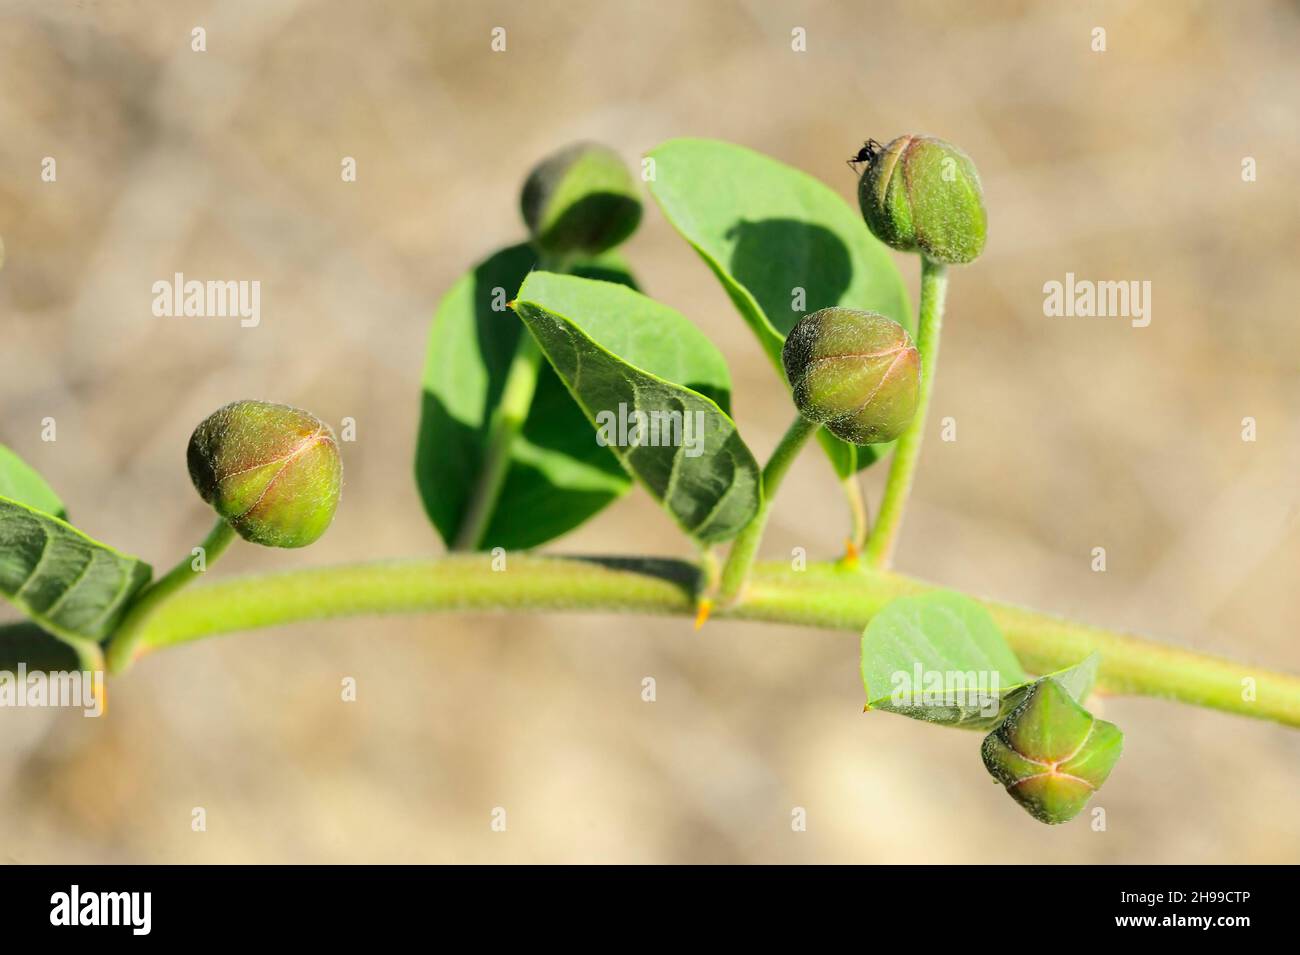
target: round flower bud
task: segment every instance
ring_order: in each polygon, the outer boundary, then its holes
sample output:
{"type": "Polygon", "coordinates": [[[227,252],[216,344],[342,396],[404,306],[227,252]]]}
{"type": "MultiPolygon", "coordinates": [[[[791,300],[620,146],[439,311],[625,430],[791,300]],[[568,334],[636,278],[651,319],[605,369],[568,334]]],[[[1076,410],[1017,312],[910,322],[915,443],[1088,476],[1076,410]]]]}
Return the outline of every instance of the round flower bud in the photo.
{"type": "Polygon", "coordinates": [[[535,246],[544,254],[560,257],[596,255],[621,243],[636,230],[642,214],[642,206],[633,177],[617,153],[605,146],[593,143],[576,143],[563,149],[544,160],[531,171],[522,190],[521,209],[535,246]]]}
{"type": "Polygon", "coordinates": [[[833,306],[807,315],[791,330],[783,349],[783,363],[800,415],[823,426],[839,439],[858,445],[888,442],[899,436],[911,422],[916,409],[920,374],[919,355],[906,330],[899,323],[879,314],[833,306]]]}
{"type": "Polygon", "coordinates": [[[1025,699],[983,743],[982,754],[988,771],[1027,812],[1044,823],[1057,824],[1073,819],[1102,785],[1121,754],[1123,733],[1114,724],[1097,719],[1081,706],[1057,680],[1046,677],[1033,685],[1025,699]]]}
{"type": "Polygon", "coordinates": [[[870,155],[858,186],[860,208],[870,229],[879,240],[900,251],[919,251],[934,261],[952,264],[968,263],[978,257],[985,244],[987,221],[979,176],[969,156],[949,143],[931,137],[903,135],[870,155]]]}
{"type": "Polygon", "coordinates": [[[301,547],[316,541],[331,523],[340,495],[342,467],[337,443],[330,427],[309,413],[286,405],[247,400],[231,403],[212,414],[195,429],[186,451],[190,475],[198,492],[243,539],[266,546],[301,547]]]}

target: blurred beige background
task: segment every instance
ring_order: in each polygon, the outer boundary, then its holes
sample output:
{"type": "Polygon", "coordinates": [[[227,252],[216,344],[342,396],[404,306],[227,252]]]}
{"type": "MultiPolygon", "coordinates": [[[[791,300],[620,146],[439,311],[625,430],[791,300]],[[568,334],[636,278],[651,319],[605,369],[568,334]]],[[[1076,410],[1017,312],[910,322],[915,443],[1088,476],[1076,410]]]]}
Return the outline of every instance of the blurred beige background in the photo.
{"type": "MultiPolygon", "coordinates": [[[[218,574],[439,551],[410,476],[426,328],[437,299],[472,262],[521,236],[516,190],[535,159],[578,137],[608,141],[632,160],[667,137],[699,134],[742,142],[812,172],[852,201],[854,182],[843,161],[864,139],[924,130],[963,145],[983,173],[992,226],[985,256],[954,274],[933,418],[956,417],[958,441],[928,444],[898,560],[904,570],[959,587],[1300,672],[1300,422],[1298,146],[1300,14],[1295,3],[629,2],[129,2],[0,0],[0,322],[0,436],[47,476],[88,531],[166,567],[202,536],[210,520],[184,474],[183,446],[200,418],[235,397],[278,399],[358,423],[358,442],[345,446],[346,492],[334,529],[308,552],[232,548],[218,574]],[[175,273],[262,281],[262,324],[153,318],[150,285],[175,273]],[[1043,317],[1042,284],[1070,271],[1082,278],[1151,280],[1153,323],[1043,317]],[[1091,547],[1107,547],[1109,572],[1090,572],[1091,547]],[[341,157],[357,158],[359,182],[340,182],[341,157]],[[492,27],[507,28],[508,52],[489,52],[492,27]],[[42,157],[57,158],[58,183],[40,181],[42,157]],[[1258,419],[1258,442],[1240,441],[1242,417],[1258,419]],[[790,51],[792,27],[807,29],[807,53],[790,51]],[[1259,181],[1242,182],[1242,157],[1256,157],[1259,181]],[[1107,29],[1107,52],[1091,52],[1092,27],[1107,29]],[[57,419],[58,441],[39,440],[44,417],[57,419]],[[207,53],[189,50],[196,26],[207,29],[207,53]]],[[[0,712],[0,842],[6,862],[530,861],[972,863],[1295,861],[1300,857],[1300,732],[1151,700],[1107,699],[1104,713],[1127,730],[1126,754],[1100,797],[1109,829],[1040,827],[992,785],[977,756],[978,737],[884,715],[862,716],[854,635],[716,622],[697,635],[685,621],[620,617],[442,617],[349,620],[217,639],[154,655],[112,686],[108,718],[20,710],[0,712]],[[339,702],[342,677],[358,679],[358,702],[339,702]],[[507,833],[488,828],[494,806],[508,809],[507,833]],[[791,832],[793,806],[807,808],[808,832],[791,832]],[[644,676],[657,679],[658,702],[640,701],[644,676]],[[206,808],[208,831],[191,832],[191,809],[206,808]]],[[[652,206],[627,251],[646,289],[691,316],[731,359],[739,426],[761,457],[773,447],[791,413],[770,367],[708,271],[652,206]]],[[[767,553],[835,553],[846,521],[822,458],[802,459],[777,503],[767,553]]],[[[564,551],[686,553],[667,518],[636,492],[556,546],[564,551]]],[[[915,292],[916,261],[898,259],[915,292]]]]}

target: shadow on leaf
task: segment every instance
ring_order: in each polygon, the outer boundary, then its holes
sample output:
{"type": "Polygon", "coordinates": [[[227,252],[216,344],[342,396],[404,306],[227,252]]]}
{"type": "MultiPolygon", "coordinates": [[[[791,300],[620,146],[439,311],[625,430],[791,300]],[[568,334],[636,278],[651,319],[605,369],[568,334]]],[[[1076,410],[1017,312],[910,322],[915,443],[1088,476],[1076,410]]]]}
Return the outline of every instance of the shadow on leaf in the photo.
{"type": "Polygon", "coordinates": [[[0,626],[0,671],[17,672],[18,663],[24,664],[28,672],[68,672],[82,669],[77,653],[70,645],[48,633],[34,623],[28,622],[18,622],[0,626]]]}
{"type": "Polygon", "coordinates": [[[725,237],[734,243],[729,269],[733,277],[750,291],[776,330],[783,336],[806,314],[838,304],[852,281],[852,266],[849,252],[842,240],[826,227],[792,219],[767,219],[756,221],[740,220],[728,230],[725,237]],[[803,302],[796,300],[796,289],[804,289],[803,302]]]}

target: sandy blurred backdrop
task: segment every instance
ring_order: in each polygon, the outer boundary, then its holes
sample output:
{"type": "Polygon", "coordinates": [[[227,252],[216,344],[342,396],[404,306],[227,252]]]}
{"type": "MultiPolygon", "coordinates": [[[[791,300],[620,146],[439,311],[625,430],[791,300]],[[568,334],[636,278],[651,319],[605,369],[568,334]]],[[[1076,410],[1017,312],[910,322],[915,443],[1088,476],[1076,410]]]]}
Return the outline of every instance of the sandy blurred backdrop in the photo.
{"type": "MultiPolygon", "coordinates": [[[[346,491],[334,528],[307,552],[233,547],[217,574],[439,551],[410,476],[427,324],[438,298],[472,262],[522,236],[516,191],[535,159],[578,137],[605,140],[631,160],[670,136],[711,135],[760,149],[823,178],[852,202],[854,182],[843,161],[864,139],[924,130],[963,145],[982,171],[992,223],[986,254],[954,274],[933,418],[956,417],[958,441],[928,443],[899,557],[900,568],[948,584],[1300,672],[1300,428],[1299,217],[1300,14],[1295,3],[622,3],[174,2],[0,0],[0,314],[0,437],[47,475],[85,529],[165,568],[202,536],[210,521],[184,473],[184,443],[200,418],[235,397],[278,399],[358,423],[358,442],[345,445],[346,491]],[[180,271],[190,277],[261,280],[263,324],[152,317],[150,284],[180,271]],[[1082,278],[1152,281],[1153,323],[1043,317],[1042,284],[1070,271],[1082,278]],[[1091,547],[1107,547],[1109,572],[1090,572],[1091,547]],[[489,52],[491,27],[507,28],[508,52],[489,52]],[[340,181],[341,157],[357,158],[359,182],[340,181]],[[1242,417],[1258,419],[1258,442],[1239,440],[1242,417]],[[57,158],[58,183],[40,181],[42,157],[57,158]],[[1108,52],[1090,51],[1092,27],[1106,27],[1108,52]],[[807,29],[807,53],[790,51],[792,27],[807,29]],[[1257,158],[1258,182],[1241,181],[1242,157],[1257,158]],[[207,29],[207,53],[189,50],[193,27],[207,29]],[[57,442],[39,440],[44,417],[57,419],[57,442]]],[[[863,716],[853,635],[754,625],[572,616],[366,619],[220,638],[152,656],[112,686],[108,719],[53,712],[0,712],[0,844],[7,862],[128,861],[826,861],[876,863],[1296,861],[1300,856],[1300,732],[1150,700],[1108,699],[1104,714],[1127,730],[1126,755],[1099,798],[1110,827],[1040,827],[989,781],[971,736],[885,715],[863,716]],[[339,702],[343,676],[358,679],[357,703],[339,702]],[[509,832],[489,831],[494,806],[508,809],[509,832]],[[658,702],[640,701],[642,677],[656,677],[658,702]],[[793,806],[807,808],[808,832],[791,832],[793,806]],[[190,831],[196,806],[207,809],[208,831],[190,831]]],[[[712,276],[652,206],[627,251],[646,290],[684,311],[718,341],[732,363],[738,424],[763,458],[790,418],[787,395],[712,276]]],[[[809,454],[781,492],[766,552],[835,553],[846,520],[823,458],[809,454]]],[[[570,552],[687,553],[666,517],[638,491],[556,546],[570,552]]],[[[914,292],[917,262],[899,258],[914,292]]]]}

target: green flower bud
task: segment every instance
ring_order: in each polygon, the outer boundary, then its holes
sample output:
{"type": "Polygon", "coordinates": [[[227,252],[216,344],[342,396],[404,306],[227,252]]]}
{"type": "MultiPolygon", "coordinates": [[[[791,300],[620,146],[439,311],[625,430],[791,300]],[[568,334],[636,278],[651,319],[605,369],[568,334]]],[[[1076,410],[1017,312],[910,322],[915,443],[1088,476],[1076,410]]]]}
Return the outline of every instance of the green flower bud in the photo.
{"type": "Polygon", "coordinates": [[[832,306],[806,316],[791,330],[783,349],[783,363],[800,415],[823,426],[841,440],[860,445],[890,442],[904,431],[913,418],[917,404],[920,373],[919,355],[906,330],[898,323],[880,314],[832,306]]]}
{"type": "Polygon", "coordinates": [[[876,151],[864,146],[867,164],[859,183],[859,204],[868,226],[879,240],[900,251],[920,251],[934,261],[952,264],[968,263],[978,257],[985,244],[987,222],[979,176],[967,154],[940,139],[906,134],[876,151]]]}
{"type": "Polygon", "coordinates": [[[1101,787],[1121,754],[1123,734],[1116,725],[1096,718],[1083,708],[1055,678],[1045,678],[1034,684],[1023,701],[994,732],[985,738],[981,752],[988,771],[1027,812],[1044,823],[1055,824],[1069,821],[1081,811],[1094,792],[1101,787]]]}
{"type": "Polygon", "coordinates": [[[593,143],[575,143],[550,156],[534,168],[526,180],[521,197],[522,213],[536,247],[545,254],[560,257],[596,255],[621,243],[636,230],[642,214],[642,206],[633,177],[617,153],[605,146],[593,143]]]}
{"type": "Polygon", "coordinates": [[[205,419],[194,431],[186,453],[190,475],[199,494],[246,540],[267,546],[299,547],[311,544],[323,534],[334,516],[340,493],[342,468],[337,442],[329,426],[307,412],[284,405],[248,400],[231,403],[205,419]]]}

